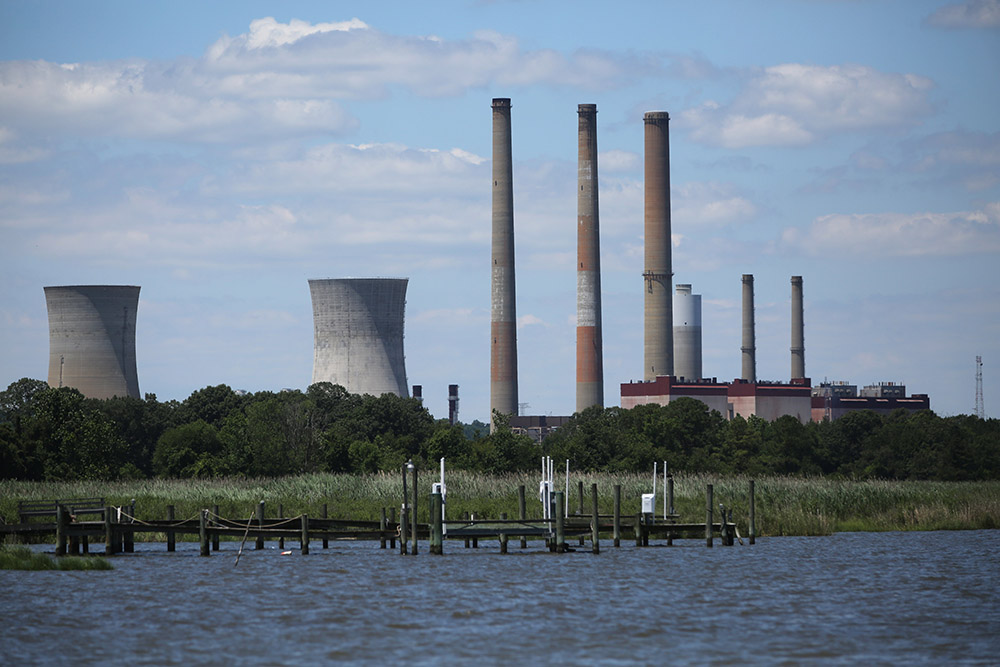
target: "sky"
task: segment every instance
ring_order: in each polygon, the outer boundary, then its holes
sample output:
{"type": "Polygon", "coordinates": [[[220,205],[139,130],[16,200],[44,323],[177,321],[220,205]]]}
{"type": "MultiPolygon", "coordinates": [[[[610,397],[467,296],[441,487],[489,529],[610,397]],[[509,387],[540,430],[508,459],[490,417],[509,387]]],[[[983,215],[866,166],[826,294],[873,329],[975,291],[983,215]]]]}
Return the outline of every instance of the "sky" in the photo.
{"type": "Polygon", "coordinates": [[[974,414],[976,355],[982,355],[985,414],[1000,414],[1000,0],[800,0],[688,2],[489,1],[403,2],[0,2],[0,385],[48,375],[48,332],[44,285],[124,284],[141,286],[136,342],[140,391],[168,401],[219,383],[251,391],[307,388],[312,376],[313,332],[309,278],[408,277],[404,344],[408,383],[423,385],[424,403],[436,417],[447,417],[447,385],[460,384],[460,420],[489,420],[491,98],[511,97],[520,403],[524,414],[567,415],[575,410],[577,104],[597,104],[605,385],[605,405],[619,405],[619,383],[642,379],[643,112],[669,111],[674,281],[703,296],[704,375],[730,381],[741,374],[741,274],[755,274],[758,378],[787,381],[790,373],[790,276],[803,276],[806,374],[814,381],[902,382],[910,393],[926,393],[938,415],[974,414]]]}

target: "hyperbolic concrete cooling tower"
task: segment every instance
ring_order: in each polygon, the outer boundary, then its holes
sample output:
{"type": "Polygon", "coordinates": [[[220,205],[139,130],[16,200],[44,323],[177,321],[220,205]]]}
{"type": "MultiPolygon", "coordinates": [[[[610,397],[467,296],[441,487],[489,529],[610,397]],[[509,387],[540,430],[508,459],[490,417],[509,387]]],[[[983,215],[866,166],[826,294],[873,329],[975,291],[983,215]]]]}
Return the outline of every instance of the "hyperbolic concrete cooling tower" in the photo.
{"type": "Polygon", "coordinates": [[[673,312],[675,324],[673,328],[674,358],[674,375],[689,380],[702,379],[702,320],[701,295],[692,294],[691,284],[678,284],[674,295],[673,312]]]}
{"type": "Polygon", "coordinates": [[[493,153],[491,293],[491,362],[490,424],[492,429],[492,412],[496,409],[500,414],[516,415],[518,398],[516,333],[513,207],[510,98],[494,98],[492,102],[493,134],[493,153]]]}
{"type": "Polygon", "coordinates": [[[577,392],[576,411],[580,412],[594,405],[604,407],[603,385],[602,324],[599,225],[597,140],[596,123],[597,108],[595,104],[578,104],[578,265],[577,269],[578,287],[577,320],[577,392]]]}
{"type": "Polygon", "coordinates": [[[135,348],[136,316],[140,286],[91,285],[87,286],[53,286],[44,288],[48,314],[50,338],[50,353],[48,382],[51,387],[74,387],[88,398],[105,399],[115,396],[140,398],[137,376],[135,348]]]}
{"type": "Polygon", "coordinates": [[[792,380],[805,378],[804,345],[803,287],[802,276],[792,276],[791,281],[791,378],[792,380]]]}
{"type": "Polygon", "coordinates": [[[343,386],[349,393],[379,395],[387,393],[408,397],[403,344],[405,296],[408,279],[358,278],[309,280],[314,316],[314,362],[312,383],[329,382],[343,386]]]}
{"type": "Polygon", "coordinates": [[[644,379],[651,382],[658,376],[673,375],[673,342],[671,296],[672,287],[669,153],[669,116],[667,112],[647,112],[644,116],[644,247],[645,269],[643,275],[645,287],[644,312],[644,379]]]}
{"type": "Polygon", "coordinates": [[[755,347],[754,283],[754,278],[752,274],[743,274],[742,279],[742,344],[741,348],[742,370],[741,378],[749,382],[756,382],[755,347]]]}

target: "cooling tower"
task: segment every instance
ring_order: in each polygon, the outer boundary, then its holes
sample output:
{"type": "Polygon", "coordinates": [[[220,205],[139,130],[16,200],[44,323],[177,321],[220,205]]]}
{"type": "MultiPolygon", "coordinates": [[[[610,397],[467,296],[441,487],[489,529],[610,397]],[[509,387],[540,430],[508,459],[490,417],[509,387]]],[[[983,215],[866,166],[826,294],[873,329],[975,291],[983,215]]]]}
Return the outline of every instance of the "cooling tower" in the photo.
{"type": "Polygon", "coordinates": [[[742,279],[742,345],[741,349],[742,369],[741,377],[748,382],[756,382],[755,347],[754,279],[752,274],[743,274],[742,279]]]}
{"type": "Polygon", "coordinates": [[[791,281],[791,378],[793,380],[805,378],[804,347],[803,289],[801,276],[792,276],[791,281]]]}
{"type": "Polygon", "coordinates": [[[502,414],[516,415],[518,398],[517,371],[513,207],[510,98],[494,98],[492,103],[493,133],[493,151],[491,303],[491,368],[490,421],[492,430],[492,410],[502,414]]]}
{"type": "Polygon", "coordinates": [[[671,260],[670,200],[668,112],[647,112],[644,116],[644,282],[645,286],[644,309],[644,379],[651,382],[658,376],[673,375],[673,342],[671,298],[672,273],[671,260]]]}
{"type": "Polygon", "coordinates": [[[90,286],[53,286],[44,288],[48,314],[50,338],[50,353],[48,382],[51,387],[73,387],[89,398],[104,399],[116,396],[139,398],[135,350],[136,316],[140,286],[126,286],[94,285],[90,286]]]}
{"type": "Polygon", "coordinates": [[[702,320],[701,295],[693,295],[691,284],[678,284],[674,295],[673,308],[674,322],[673,333],[674,355],[674,375],[690,381],[702,379],[702,320]]]}
{"type": "Polygon", "coordinates": [[[343,386],[349,393],[379,395],[389,393],[404,397],[408,396],[403,345],[405,298],[408,279],[368,278],[309,280],[314,316],[314,362],[312,383],[327,382],[343,386]]]}
{"type": "Polygon", "coordinates": [[[581,412],[587,408],[596,405],[603,407],[603,360],[598,188],[598,171],[596,117],[596,104],[579,104],[578,109],[578,262],[577,273],[578,292],[577,315],[577,392],[576,411],[581,412]]]}

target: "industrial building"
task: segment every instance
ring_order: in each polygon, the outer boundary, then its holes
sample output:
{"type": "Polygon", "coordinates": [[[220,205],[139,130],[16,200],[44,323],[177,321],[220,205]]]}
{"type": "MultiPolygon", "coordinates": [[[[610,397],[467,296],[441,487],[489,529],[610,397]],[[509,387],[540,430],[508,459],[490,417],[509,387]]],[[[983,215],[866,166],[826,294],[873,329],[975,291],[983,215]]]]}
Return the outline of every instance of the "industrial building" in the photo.
{"type": "Polygon", "coordinates": [[[88,398],[105,399],[115,397],[140,397],[137,376],[135,341],[139,286],[86,285],[44,287],[48,316],[50,346],[48,384],[52,387],[74,387],[88,398]]]}
{"type": "Polygon", "coordinates": [[[341,385],[351,393],[378,395],[389,393],[408,398],[403,339],[405,300],[408,278],[346,278],[309,280],[314,320],[314,359],[312,383],[325,382],[341,385]]]}
{"type": "Polygon", "coordinates": [[[907,397],[905,385],[892,382],[884,382],[866,386],[859,392],[857,386],[844,382],[824,382],[812,388],[812,421],[834,420],[856,410],[871,410],[879,414],[886,415],[898,409],[904,409],[909,411],[930,410],[929,396],[925,394],[917,394],[907,397]]]}

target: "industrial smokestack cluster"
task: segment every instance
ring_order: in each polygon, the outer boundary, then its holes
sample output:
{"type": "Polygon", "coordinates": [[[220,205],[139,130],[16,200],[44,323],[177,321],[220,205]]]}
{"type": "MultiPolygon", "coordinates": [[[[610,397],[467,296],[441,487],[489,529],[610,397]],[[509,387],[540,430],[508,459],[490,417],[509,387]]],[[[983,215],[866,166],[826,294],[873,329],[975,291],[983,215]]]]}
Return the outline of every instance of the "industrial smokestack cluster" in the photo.
{"type": "Polygon", "coordinates": [[[673,308],[674,320],[673,333],[674,355],[674,375],[689,380],[695,380],[703,378],[702,359],[702,319],[701,296],[693,294],[691,284],[677,284],[674,296],[673,308]]]}
{"type": "Polygon", "coordinates": [[[518,399],[517,366],[513,207],[511,128],[510,98],[494,98],[492,104],[493,120],[492,199],[491,332],[491,361],[490,422],[493,429],[493,411],[508,415],[516,415],[518,399]]]}
{"type": "Polygon", "coordinates": [[[741,378],[749,382],[756,382],[756,365],[754,295],[754,278],[752,274],[743,274],[742,279],[742,335],[741,358],[742,363],[741,378]]]}
{"type": "Polygon", "coordinates": [[[665,112],[646,112],[644,116],[644,261],[645,267],[643,275],[645,289],[644,304],[644,379],[651,382],[658,376],[673,375],[673,335],[671,294],[672,290],[669,139],[668,129],[669,115],[665,112]]]}
{"type": "Polygon", "coordinates": [[[581,412],[590,406],[604,406],[603,376],[602,327],[598,184],[597,123],[597,109],[595,104],[578,104],[578,194],[577,238],[578,244],[577,281],[577,330],[576,411],[581,412]]]}
{"type": "Polygon", "coordinates": [[[48,317],[50,341],[48,384],[52,387],[74,387],[87,398],[105,399],[117,396],[140,398],[137,376],[135,344],[137,310],[140,286],[88,285],[84,286],[44,286],[48,317]]]}

